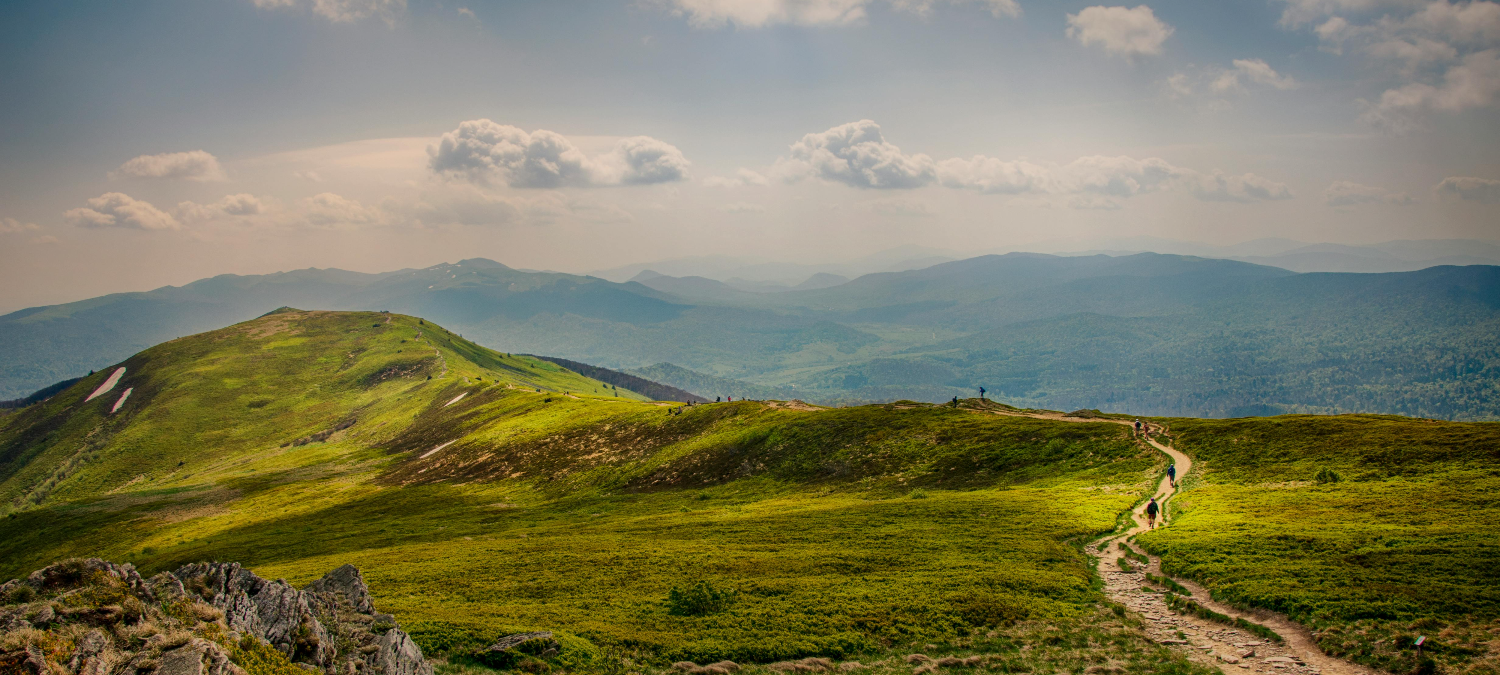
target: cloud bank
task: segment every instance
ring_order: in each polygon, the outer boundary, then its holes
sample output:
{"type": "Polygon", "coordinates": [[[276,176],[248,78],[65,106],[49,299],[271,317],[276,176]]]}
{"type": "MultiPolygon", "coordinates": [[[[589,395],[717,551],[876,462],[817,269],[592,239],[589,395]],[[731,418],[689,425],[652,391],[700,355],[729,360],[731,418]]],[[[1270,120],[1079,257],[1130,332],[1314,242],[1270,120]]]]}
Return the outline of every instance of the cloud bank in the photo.
{"type": "Polygon", "coordinates": [[[1488,204],[1495,204],[1500,203],[1500,180],[1489,179],[1474,177],[1448,177],[1439,183],[1434,189],[1438,194],[1450,196],[1465,200],[1488,204]]]}
{"type": "Polygon", "coordinates": [[[184,180],[200,182],[222,181],[228,178],[214,155],[202,150],[139,156],[125,162],[117,169],[109,174],[110,179],[145,179],[184,180]]]}
{"type": "Polygon", "coordinates": [[[789,182],[812,178],[863,189],[884,190],[909,189],[933,185],[988,194],[1090,194],[1111,197],[1124,197],[1170,189],[1183,190],[1205,201],[1251,202],[1290,199],[1293,192],[1284,184],[1251,174],[1232,176],[1175,166],[1160,158],[1089,156],[1061,165],[1035,163],[1027,160],[1003,160],[981,155],[937,161],[925,154],[908,154],[885,139],[879,125],[868,119],[808,134],[790,147],[790,156],[778,161],[771,173],[789,182]]]}
{"type": "Polygon", "coordinates": [[[80,227],[99,228],[128,228],[144,230],[179,230],[183,226],[174,217],[147,202],[134,199],[122,193],[111,192],[88,200],[87,206],[66,211],[63,216],[72,224],[80,227]]]}
{"type": "Polygon", "coordinates": [[[491,182],[522,188],[588,187],[656,184],[685,180],[690,163],[676,147],[654,138],[639,136],[622,139],[607,153],[590,158],[564,136],[547,130],[528,132],[513,126],[499,124],[487,119],[462,122],[457,129],[442,135],[437,144],[428,148],[429,168],[437,174],[467,178],[477,182],[491,182]]]}

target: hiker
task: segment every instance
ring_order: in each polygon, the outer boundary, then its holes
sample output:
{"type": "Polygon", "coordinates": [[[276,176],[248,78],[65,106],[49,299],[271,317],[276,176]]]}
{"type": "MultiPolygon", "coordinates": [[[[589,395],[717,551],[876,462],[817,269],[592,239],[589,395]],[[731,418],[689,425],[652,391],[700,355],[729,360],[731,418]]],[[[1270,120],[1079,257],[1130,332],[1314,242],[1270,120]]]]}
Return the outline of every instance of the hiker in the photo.
{"type": "Polygon", "coordinates": [[[716,396],[715,402],[718,403],[722,401],[722,396],[716,396]]]}
{"type": "Polygon", "coordinates": [[[1174,488],[1176,487],[1175,478],[1176,472],[1175,468],[1175,464],[1169,466],[1167,473],[1171,486],[1174,488]]]}
{"type": "Polygon", "coordinates": [[[986,389],[982,386],[978,388],[981,400],[982,399],[984,399],[986,393],[986,389]]]}
{"type": "Polygon", "coordinates": [[[1141,435],[1142,429],[1142,422],[1137,418],[1134,422],[1135,433],[1137,436],[1141,435]]]}
{"type": "Polygon", "coordinates": [[[955,395],[952,400],[951,405],[956,408],[959,404],[959,400],[957,396],[955,395]]]}
{"type": "Polygon", "coordinates": [[[1152,497],[1146,507],[1145,511],[1148,521],[1148,529],[1154,529],[1156,520],[1160,509],[1154,497],[1152,497]]]}

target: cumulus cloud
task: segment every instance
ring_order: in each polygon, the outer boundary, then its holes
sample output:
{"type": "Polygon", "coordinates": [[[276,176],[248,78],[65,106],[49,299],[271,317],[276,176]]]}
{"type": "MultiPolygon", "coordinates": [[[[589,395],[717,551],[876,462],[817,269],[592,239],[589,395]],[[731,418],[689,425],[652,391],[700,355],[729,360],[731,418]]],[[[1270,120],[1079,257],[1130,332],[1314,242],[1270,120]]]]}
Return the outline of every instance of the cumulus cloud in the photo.
{"type": "Polygon", "coordinates": [[[185,201],[178,204],[176,211],[180,220],[190,223],[197,223],[215,220],[225,217],[260,215],[266,211],[265,205],[252,194],[241,194],[227,195],[218,201],[208,204],[201,204],[190,201],[185,201]]]}
{"type": "Polygon", "coordinates": [[[1403,192],[1393,192],[1379,187],[1369,186],[1347,181],[1334,181],[1324,192],[1324,198],[1326,205],[1334,207],[1373,203],[1408,204],[1415,201],[1411,196],[1403,192]]]}
{"type": "Polygon", "coordinates": [[[1156,18],[1153,11],[1145,4],[1134,8],[1093,6],[1067,16],[1067,36],[1086,46],[1097,46],[1112,54],[1129,58],[1138,55],[1153,55],[1161,53],[1163,44],[1175,29],[1156,18]]]}
{"type": "Polygon", "coordinates": [[[182,224],[169,214],[144,201],[134,199],[122,193],[111,192],[88,200],[87,206],[68,210],[63,215],[72,224],[82,227],[101,228],[115,227],[148,230],[181,230],[182,224]]]}
{"type": "Polygon", "coordinates": [[[127,161],[109,175],[113,179],[151,179],[184,180],[202,182],[226,180],[226,176],[216,157],[202,149],[192,151],[139,156],[127,161]]]}
{"type": "Polygon", "coordinates": [[[1472,108],[1491,107],[1500,97],[1500,50],[1493,49],[1467,55],[1460,63],[1449,68],[1439,83],[1413,82],[1383,92],[1378,101],[1369,105],[1361,117],[1365,122],[1399,131],[1411,127],[1424,112],[1458,112],[1472,108]]]}
{"type": "Polygon", "coordinates": [[[464,177],[480,182],[499,182],[513,187],[543,188],[654,184],[685,180],[689,163],[677,147],[654,138],[641,136],[622,139],[606,154],[590,157],[562,135],[544,129],[531,132],[485,119],[464,121],[453,131],[443,134],[437,144],[428,148],[429,166],[435,173],[464,177]]]}
{"type": "Polygon", "coordinates": [[[262,9],[290,9],[306,11],[335,23],[347,23],[369,18],[378,18],[390,24],[407,9],[406,0],[252,0],[255,6],[262,9]]]}
{"type": "Polygon", "coordinates": [[[808,175],[861,188],[891,189],[914,188],[933,182],[936,177],[936,165],[930,157],[921,154],[906,155],[896,146],[885,141],[879,125],[869,119],[837,126],[820,133],[810,133],[791,146],[789,159],[778,164],[775,173],[793,179],[808,175]]]}
{"type": "MultiPolygon", "coordinates": [[[[673,14],[686,17],[693,26],[701,28],[716,28],[732,25],[743,28],[754,28],[780,24],[811,26],[824,25],[843,25],[856,22],[866,17],[868,7],[882,0],[656,0],[656,4],[664,7],[673,14]]],[[[943,1],[953,4],[975,3],[985,7],[997,18],[1017,17],[1022,11],[1016,0],[883,0],[893,8],[923,15],[930,12],[933,6],[943,1]]]]}
{"type": "Polygon", "coordinates": [[[355,200],[333,193],[324,192],[299,201],[293,218],[313,227],[336,229],[357,229],[364,226],[383,225],[392,222],[389,213],[377,206],[367,206],[355,200]]]}
{"type": "Polygon", "coordinates": [[[1292,199],[1294,195],[1287,185],[1249,173],[1238,176],[1225,175],[1221,173],[1201,174],[1195,172],[1189,178],[1192,192],[1198,198],[1207,201],[1226,201],[1243,203],[1292,199]]]}
{"type": "Polygon", "coordinates": [[[1495,204],[1500,203],[1500,180],[1489,179],[1474,177],[1448,177],[1439,183],[1434,189],[1438,194],[1456,197],[1463,200],[1474,201],[1485,204],[1495,204]]]}
{"type": "Polygon", "coordinates": [[[1085,156],[1063,165],[1042,164],[1023,159],[1005,160],[981,155],[937,161],[924,154],[908,154],[885,139],[879,125],[869,119],[806,135],[790,147],[790,157],[777,161],[772,173],[789,182],[814,178],[862,189],[888,190],[917,188],[931,185],[1001,195],[1044,194],[1089,194],[1123,198],[1159,190],[1183,189],[1203,200],[1245,202],[1287,199],[1293,196],[1288,186],[1251,174],[1232,176],[1175,166],[1161,158],[1134,158],[1126,156],[1085,156]]]}
{"type": "Polygon", "coordinates": [[[1448,0],[1289,0],[1282,23],[1297,28],[1312,25],[1325,50],[1337,53],[1353,50],[1386,64],[1394,81],[1373,101],[1365,101],[1361,120],[1399,133],[1417,126],[1434,113],[1456,113],[1471,109],[1493,107],[1500,102],[1500,4],[1491,0],[1473,0],[1455,3],[1448,0]]]}
{"type": "Polygon", "coordinates": [[[1243,91],[1244,87],[1241,81],[1245,81],[1282,90],[1294,89],[1299,85],[1294,78],[1279,74],[1262,59],[1235,59],[1233,63],[1233,68],[1222,72],[1213,82],[1212,87],[1217,92],[1236,91],[1243,91]]]}
{"type": "Polygon", "coordinates": [[[39,226],[34,223],[26,223],[13,218],[5,217],[7,218],[0,218],[0,234],[18,234],[32,232],[39,230],[39,226]]]}

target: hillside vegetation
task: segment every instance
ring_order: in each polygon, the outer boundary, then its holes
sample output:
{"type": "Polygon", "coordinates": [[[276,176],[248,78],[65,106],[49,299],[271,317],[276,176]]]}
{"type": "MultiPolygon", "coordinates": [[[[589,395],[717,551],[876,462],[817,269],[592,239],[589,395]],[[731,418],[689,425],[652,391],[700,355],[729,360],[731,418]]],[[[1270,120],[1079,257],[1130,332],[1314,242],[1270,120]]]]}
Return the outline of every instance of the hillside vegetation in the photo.
{"type": "Polygon", "coordinates": [[[564,648],[550,662],[564,668],[664,667],[675,660],[767,662],[813,656],[887,659],[930,644],[1018,670],[1053,672],[1107,662],[1188,674],[1198,669],[1146,639],[1137,626],[1108,611],[1080,543],[1112,527],[1161,469],[1161,458],[1112,423],[1074,424],[990,414],[984,406],[891,405],[838,410],[758,401],[688,406],[652,404],[546,362],[482,349],[422,319],[398,315],[284,311],[225,329],[167,342],[128,359],[110,393],[85,400],[117,371],[107,367],[51,399],[0,418],[0,490],[9,512],[0,522],[0,577],[20,575],[61,558],[88,556],[133,563],[147,575],[204,560],[234,561],[299,587],[344,564],[361,568],[381,611],[395,614],[425,652],[458,661],[499,636],[524,630],[554,630],[564,648]]]}
{"type": "Polygon", "coordinates": [[[796,398],[824,403],[910,399],[933,402],[974,394],[981,385],[1018,405],[1066,410],[1094,408],[1141,414],[1221,417],[1289,413],[1378,412],[1463,420],[1500,419],[1500,270],[1480,265],[1383,274],[1302,274],[1242,262],[1156,254],[1064,257],[1013,253],[949,262],[918,270],[867,275],[833,287],[772,293],[693,294],[575,275],[518,271],[484,259],[374,275],[313,269],[254,277],[219,276],[186,285],[16,312],[0,318],[0,398],[14,398],[118,360],[157,342],[247,319],[280,304],[338,310],[388,309],[427,317],[487,346],[660,375],[664,382],[710,399],[721,395],[796,398]]]}
{"type": "Polygon", "coordinates": [[[1430,637],[1426,653],[1457,672],[1491,673],[1500,670],[1500,546],[1495,538],[1500,502],[1500,425],[1451,423],[1378,416],[1288,417],[1221,421],[1172,419],[1178,448],[1192,455],[1202,468],[1176,501],[1173,526],[1140,536],[1141,543],[1162,557],[1164,571],[1201,581],[1212,589],[1215,598],[1242,606],[1279,610],[1317,630],[1322,649],[1393,672],[1410,672],[1419,665],[1413,642],[1419,634],[1430,637]]]}

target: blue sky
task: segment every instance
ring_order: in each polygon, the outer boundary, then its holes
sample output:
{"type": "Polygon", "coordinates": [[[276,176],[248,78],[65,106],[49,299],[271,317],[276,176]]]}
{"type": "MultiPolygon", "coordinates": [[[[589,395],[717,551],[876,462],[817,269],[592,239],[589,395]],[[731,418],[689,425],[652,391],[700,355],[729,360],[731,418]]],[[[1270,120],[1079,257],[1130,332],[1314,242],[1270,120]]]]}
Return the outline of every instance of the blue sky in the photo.
{"type": "Polygon", "coordinates": [[[152,287],[224,272],[255,273],[309,266],[380,270],[483,255],[517,266],[583,271],[643,260],[722,253],[786,260],[838,260],[906,244],[972,251],[1083,249],[1137,234],[1226,244],[1269,236],[1352,243],[1429,238],[1500,238],[1500,4],[1415,0],[1270,0],[1109,4],[1012,0],[614,0],[554,2],[383,0],[202,0],[194,1],[10,3],[0,39],[0,309],[152,287]]]}

